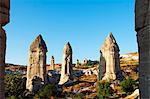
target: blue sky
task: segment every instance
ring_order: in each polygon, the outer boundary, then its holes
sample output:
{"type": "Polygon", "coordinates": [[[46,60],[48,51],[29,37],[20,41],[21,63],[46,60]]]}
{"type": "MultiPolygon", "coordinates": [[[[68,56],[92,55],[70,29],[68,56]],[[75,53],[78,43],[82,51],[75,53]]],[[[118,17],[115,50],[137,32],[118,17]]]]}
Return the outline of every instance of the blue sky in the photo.
{"type": "Polygon", "coordinates": [[[51,55],[54,55],[56,63],[62,63],[62,50],[65,43],[70,42],[72,46],[73,50],[73,60],[79,59],[81,62],[85,58],[95,60],[99,60],[100,54],[99,52],[100,48],[108,34],[111,32],[113,33],[120,48],[120,54],[137,51],[136,34],[134,30],[134,0],[11,0],[11,8],[10,12],[11,14],[10,19],[10,23],[5,27],[7,34],[7,47],[6,62],[9,63],[22,64],[26,65],[28,62],[28,57],[29,47],[33,40],[40,34],[42,35],[46,43],[48,48],[47,58],[47,62],[49,65],[51,55]]]}

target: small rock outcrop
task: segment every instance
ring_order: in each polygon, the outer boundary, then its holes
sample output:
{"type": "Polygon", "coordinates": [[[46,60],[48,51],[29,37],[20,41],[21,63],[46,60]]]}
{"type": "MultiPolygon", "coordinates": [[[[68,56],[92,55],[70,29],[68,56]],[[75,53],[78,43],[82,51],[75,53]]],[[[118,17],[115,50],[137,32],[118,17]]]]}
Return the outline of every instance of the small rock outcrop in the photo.
{"type": "Polygon", "coordinates": [[[113,35],[112,34],[111,32],[106,39],[100,50],[101,56],[100,61],[99,72],[99,76],[100,80],[105,80],[109,81],[112,80],[116,80],[116,79],[120,80],[122,79],[122,75],[120,67],[119,50],[120,52],[119,48],[118,44],[117,44],[115,39],[113,35]]]}
{"type": "Polygon", "coordinates": [[[139,94],[139,89],[136,89],[132,94],[124,98],[125,99],[140,99],[139,94]]]}
{"type": "MultiPolygon", "coordinates": [[[[38,89],[36,88],[32,88],[37,86],[32,84],[37,83],[35,82],[33,83],[33,79],[36,78],[42,79],[41,80],[41,84],[43,83],[47,83],[46,65],[46,58],[47,48],[45,42],[40,34],[32,43],[30,47],[29,60],[29,62],[27,68],[27,81],[26,88],[30,90],[28,91],[35,91],[32,89],[38,89]]],[[[39,86],[41,85],[36,85],[39,86]]]]}
{"type": "Polygon", "coordinates": [[[88,64],[88,60],[85,58],[83,61],[83,65],[87,65],[88,64]]]}
{"type": "Polygon", "coordinates": [[[4,82],[5,68],[5,60],[6,46],[6,34],[4,28],[3,30],[3,26],[5,26],[8,22],[9,24],[9,17],[10,13],[9,15],[10,7],[10,0],[0,0],[0,99],[5,99],[4,82]]]}
{"type": "Polygon", "coordinates": [[[70,43],[69,42],[64,46],[63,53],[63,57],[61,71],[61,75],[59,83],[61,85],[65,83],[70,80],[73,80],[73,74],[72,59],[72,49],[70,43]]]}
{"type": "Polygon", "coordinates": [[[53,55],[51,58],[51,62],[50,67],[51,65],[51,70],[55,70],[55,60],[53,55]]]}
{"type": "Polygon", "coordinates": [[[80,64],[79,60],[77,58],[75,67],[78,68],[80,64]]]}
{"type": "Polygon", "coordinates": [[[150,91],[150,0],[136,0],[135,9],[135,29],[137,33],[138,50],[139,52],[139,85],[140,95],[141,99],[150,99],[150,93],[149,95],[150,91]]]}

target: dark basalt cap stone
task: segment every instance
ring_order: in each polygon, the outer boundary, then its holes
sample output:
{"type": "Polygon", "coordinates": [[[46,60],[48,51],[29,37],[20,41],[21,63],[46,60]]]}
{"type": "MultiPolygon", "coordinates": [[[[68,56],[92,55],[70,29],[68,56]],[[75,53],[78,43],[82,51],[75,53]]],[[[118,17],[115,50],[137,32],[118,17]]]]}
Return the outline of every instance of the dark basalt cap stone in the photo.
{"type": "Polygon", "coordinates": [[[30,51],[33,51],[38,48],[42,48],[43,49],[47,52],[48,51],[47,48],[46,44],[41,35],[41,34],[38,36],[37,37],[32,43],[30,47],[30,51]]]}

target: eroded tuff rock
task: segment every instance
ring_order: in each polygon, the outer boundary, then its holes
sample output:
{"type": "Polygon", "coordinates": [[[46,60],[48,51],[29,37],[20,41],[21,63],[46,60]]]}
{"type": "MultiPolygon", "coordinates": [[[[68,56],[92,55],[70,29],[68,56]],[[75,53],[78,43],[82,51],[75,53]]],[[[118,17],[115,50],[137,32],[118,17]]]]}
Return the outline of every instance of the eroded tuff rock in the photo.
{"type": "Polygon", "coordinates": [[[5,68],[5,59],[6,45],[6,35],[5,31],[1,26],[0,29],[0,99],[5,99],[4,96],[5,98],[4,91],[5,93],[4,88],[4,82],[5,68]]]}
{"type": "Polygon", "coordinates": [[[150,93],[149,95],[150,91],[150,0],[136,0],[135,9],[135,29],[137,32],[137,37],[139,53],[139,85],[140,95],[141,99],[150,99],[150,93]]]}
{"type": "MultiPolygon", "coordinates": [[[[29,60],[29,62],[27,68],[27,81],[26,88],[30,90],[28,91],[35,91],[32,89],[37,89],[37,88],[33,88],[33,86],[35,87],[37,86],[33,85],[33,78],[36,78],[41,79],[41,85],[43,81],[43,83],[47,83],[46,65],[46,58],[47,48],[45,42],[40,34],[32,43],[30,47],[29,60]]],[[[38,88],[40,85],[37,85],[38,88]]],[[[36,83],[35,81],[34,83],[36,83]]]]}
{"type": "Polygon", "coordinates": [[[55,60],[53,55],[51,58],[51,64],[50,67],[51,65],[51,70],[55,70],[55,60]]]}
{"type": "Polygon", "coordinates": [[[0,0],[0,25],[2,26],[6,25],[9,21],[9,16],[10,16],[9,12],[10,8],[10,0],[0,0]]]}
{"type": "Polygon", "coordinates": [[[10,14],[9,16],[10,5],[10,1],[8,0],[0,0],[0,99],[5,99],[4,82],[5,68],[4,70],[5,66],[5,60],[6,46],[6,34],[4,28],[3,30],[3,26],[4,26],[9,22],[9,18],[10,14]]]}
{"type": "Polygon", "coordinates": [[[75,67],[78,68],[80,64],[78,59],[77,58],[75,67]]]}
{"type": "Polygon", "coordinates": [[[70,43],[69,42],[64,46],[63,53],[63,57],[61,71],[61,75],[59,83],[61,85],[65,83],[70,80],[73,80],[73,74],[72,59],[72,49],[70,43]]]}
{"type": "Polygon", "coordinates": [[[115,39],[113,35],[112,34],[111,32],[106,39],[100,50],[101,56],[99,70],[100,68],[99,72],[100,80],[108,80],[106,81],[114,80],[119,79],[117,80],[122,80],[122,75],[120,67],[119,50],[120,52],[119,48],[118,44],[117,44],[115,39]]]}

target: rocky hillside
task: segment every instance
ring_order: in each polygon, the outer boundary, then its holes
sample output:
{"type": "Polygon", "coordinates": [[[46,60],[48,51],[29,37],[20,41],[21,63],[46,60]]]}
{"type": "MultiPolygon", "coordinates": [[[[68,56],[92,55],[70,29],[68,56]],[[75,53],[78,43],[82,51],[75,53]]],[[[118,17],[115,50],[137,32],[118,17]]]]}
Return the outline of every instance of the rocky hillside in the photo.
{"type": "Polygon", "coordinates": [[[134,79],[136,79],[134,80],[138,79],[138,72],[139,60],[139,56],[137,52],[133,52],[135,53],[129,53],[122,55],[120,55],[120,59],[121,69],[123,72],[125,76],[130,76],[134,79]]]}
{"type": "Polygon", "coordinates": [[[137,60],[137,62],[139,58],[139,54],[136,52],[132,52],[134,53],[129,53],[121,55],[120,54],[120,58],[125,60],[128,61],[133,60],[137,60]]]}
{"type": "MultiPolygon", "coordinates": [[[[97,71],[98,64],[93,67],[94,66],[84,66],[84,69],[82,65],[82,69],[81,67],[75,68],[73,69],[77,72],[78,71],[77,75],[83,75],[75,78],[77,81],[74,85],[68,86],[63,88],[64,93],[71,93],[73,94],[78,93],[82,94],[84,98],[94,98],[96,96],[97,92],[97,86],[96,86],[98,71],[97,73],[98,69],[97,71]],[[88,68],[85,68],[86,67],[88,68]]],[[[120,64],[123,75],[126,77],[130,76],[132,79],[137,80],[138,78],[138,53],[136,52],[132,53],[128,53],[123,55],[120,55],[120,64]]]]}

